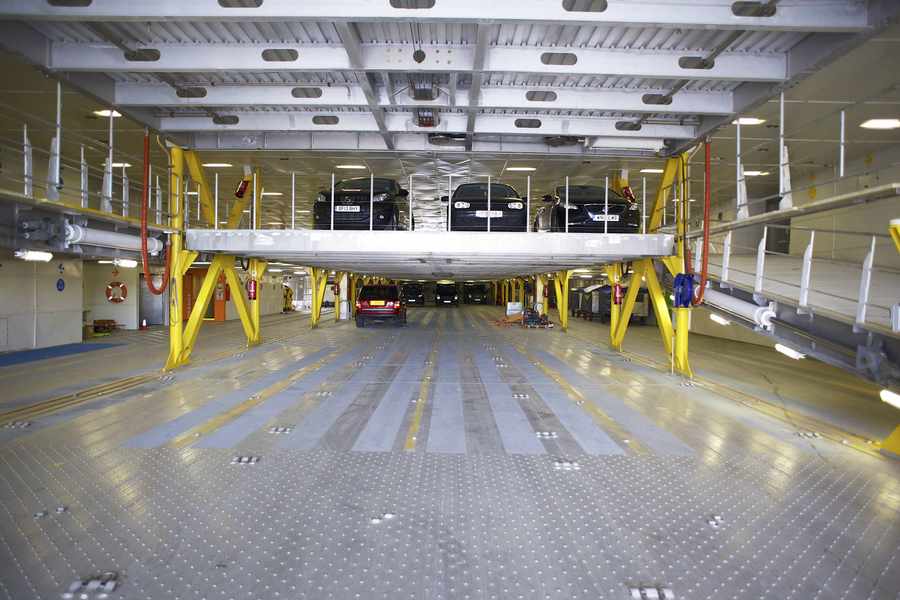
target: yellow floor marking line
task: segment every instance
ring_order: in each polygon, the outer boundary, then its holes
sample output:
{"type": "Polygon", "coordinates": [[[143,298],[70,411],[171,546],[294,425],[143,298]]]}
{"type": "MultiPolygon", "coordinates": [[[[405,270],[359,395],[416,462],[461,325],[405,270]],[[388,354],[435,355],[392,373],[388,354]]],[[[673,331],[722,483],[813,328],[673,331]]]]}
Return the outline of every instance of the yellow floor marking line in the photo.
{"type": "Polygon", "coordinates": [[[131,389],[158,378],[159,374],[155,373],[133,376],[102,384],[53,398],[6,412],[0,414],[0,424],[14,421],[26,421],[51,414],[99,398],[131,389]]]}
{"type": "Polygon", "coordinates": [[[427,364],[418,393],[416,405],[407,434],[404,449],[410,451],[415,450],[418,434],[421,424],[422,417],[427,401],[429,389],[432,383],[432,379],[436,362],[438,344],[438,340],[441,333],[439,329],[437,335],[433,338],[432,347],[427,359],[427,364]]]}
{"type": "MultiPolygon", "coordinates": [[[[264,402],[272,396],[282,391],[311,373],[317,370],[346,351],[342,350],[336,350],[318,361],[299,370],[289,377],[278,382],[253,395],[245,401],[225,412],[218,415],[172,439],[164,447],[171,448],[184,448],[199,440],[203,436],[211,433],[241,415],[264,402]]],[[[359,342],[355,347],[363,342],[359,342]]]]}

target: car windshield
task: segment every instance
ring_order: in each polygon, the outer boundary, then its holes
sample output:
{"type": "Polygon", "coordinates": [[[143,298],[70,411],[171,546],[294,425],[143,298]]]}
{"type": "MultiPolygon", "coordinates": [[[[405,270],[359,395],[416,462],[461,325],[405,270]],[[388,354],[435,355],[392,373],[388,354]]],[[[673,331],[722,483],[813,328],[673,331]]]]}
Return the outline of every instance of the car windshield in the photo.
{"type": "Polygon", "coordinates": [[[340,192],[361,193],[369,193],[372,187],[375,194],[388,193],[394,192],[395,180],[384,178],[374,178],[373,182],[369,177],[365,178],[356,178],[340,181],[335,184],[335,190],[340,192]]]}
{"type": "Polygon", "coordinates": [[[359,299],[364,301],[377,300],[398,300],[399,298],[398,290],[397,286],[365,286],[360,292],[359,299]]]}
{"type": "Polygon", "coordinates": [[[483,284],[469,284],[465,287],[469,292],[476,293],[484,293],[486,290],[486,286],[483,284]]]}
{"type": "Polygon", "coordinates": [[[453,284],[437,284],[436,289],[437,293],[442,295],[455,294],[456,292],[456,286],[453,284]]]}
{"type": "MultiPolygon", "coordinates": [[[[465,184],[458,187],[453,194],[453,200],[487,200],[487,184],[465,184]]],[[[491,184],[491,194],[492,198],[501,198],[505,199],[512,198],[519,198],[515,189],[507,185],[499,184],[491,184]]]]}
{"type": "MultiPolygon", "coordinates": [[[[605,202],[605,189],[601,186],[582,185],[574,186],[569,185],[569,200],[572,202],[605,202]]],[[[626,202],[626,199],[609,187],[609,202],[616,203],[626,202]]],[[[561,200],[565,202],[566,196],[566,190],[565,186],[560,186],[556,188],[556,193],[561,200]]]]}
{"type": "Polygon", "coordinates": [[[420,294],[422,293],[422,287],[418,285],[405,285],[402,289],[403,293],[407,295],[420,294]]]}

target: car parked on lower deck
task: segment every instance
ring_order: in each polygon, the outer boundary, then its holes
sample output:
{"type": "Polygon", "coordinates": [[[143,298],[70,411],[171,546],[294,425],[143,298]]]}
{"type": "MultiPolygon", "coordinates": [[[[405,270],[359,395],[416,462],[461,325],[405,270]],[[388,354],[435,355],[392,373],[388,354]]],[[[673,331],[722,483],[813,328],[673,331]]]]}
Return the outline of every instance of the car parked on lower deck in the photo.
{"type": "MultiPolygon", "coordinates": [[[[366,230],[370,228],[370,211],[372,215],[372,230],[407,230],[409,225],[408,190],[404,189],[393,179],[360,177],[339,181],[334,186],[334,229],[347,230],[366,230]]],[[[314,206],[314,229],[331,229],[332,212],[331,189],[320,191],[314,206]]]]}
{"type": "Polygon", "coordinates": [[[409,305],[425,305],[425,297],[423,285],[416,283],[406,283],[401,285],[401,298],[409,305]]]}
{"type": "Polygon", "coordinates": [[[369,321],[394,321],[401,325],[405,325],[407,320],[407,313],[406,304],[403,300],[398,285],[366,285],[360,290],[355,304],[356,312],[356,327],[364,327],[369,321]]]}
{"type": "Polygon", "coordinates": [[[488,285],[483,283],[466,283],[463,287],[463,297],[465,303],[474,304],[487,304],[489,293],[488,285]]]}
{"type": "Polygon", "coordinates": [[[456,284],[451,282],[444,282],[442,283],[437,283],[435,289],[435,303],[437,306],[448,305],[459,305],[459,299],[458,290],[456,284]]]}
{"type": "Polygon", "coordinates": [[[520,197],[517,191],[509,185],[492,183],[489,189],[487,183],[468,183],[457,186],[451,198],[447,196],[440,197],[442,202],[450,202],[448,207],[451,231],[487,231],[490,220],[490,231],[503,232],[523,232],[528,230],[526,200],[520,197]],[[490,199],[488,192],[490,188],[490,199]]]}
{"type": "Polygon", "coordinates": [[[558,186],[553,194],[544,196],[545,205],[537,211],[534,226],[537,231],[548,231],[557,232],[566,231],[566,215],[568,211],[568,232],[593,233],[640,233],[641,214],[630,190],[624,195],[618,193],[611,188],[607,190],[603,186],[585,185],[570,185],[568,192],[568,205],[566,201],[566,186],[558,186]]]}

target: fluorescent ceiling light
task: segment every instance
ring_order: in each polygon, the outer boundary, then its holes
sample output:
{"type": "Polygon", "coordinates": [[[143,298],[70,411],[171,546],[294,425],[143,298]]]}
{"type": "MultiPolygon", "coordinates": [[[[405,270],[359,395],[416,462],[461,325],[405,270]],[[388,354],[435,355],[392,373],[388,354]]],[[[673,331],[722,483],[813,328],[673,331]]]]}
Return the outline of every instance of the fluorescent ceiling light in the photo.
{"type": "Polygon", "coordinates": [[[365,170],[368,168],[364,165],[348,164],[341,165],[336,165],[336,169],[351,170],[365,170]]]}
{"type": "Polygon", "coordinates": [[[882,389],[880,393],[880,397],[883,402],[887,403],[896,408],[900,409],[900,394],[894,392],[888,389],[882,389]]]}
{"type": "Polygon", "coordinates": [[[36,262],[49,262],[53,257],[52,253],[43,251],[27,250],[15,250],[14,256],[22,260],[36,262]]]}
{"type": "Polygon", "coordinates": [[[115,265],[120,267],[127,268],[137,268],[137,261],[132,259],[117,259],[113,261],[115,265]]]}
{"type": "Polygon", "coordinates": [[[887,130],[900,128],[900,119],[892,118],[877,118],[875,119],[870,119],[860,124],[860,128],[879,130],[887,130]]]}
{"type": "Polygon", "coordinates": [[[278,221],[280,222],[269,222],[266,224],[271,225],[282,225],[282,222],[278,221]]]}
{"type": "Polygon", "coordinates": [[[770,173],[769,171],[749,170],[748,171],[744,171],[744,175],[748,177],[764,176],[768,176],[770,173]]]}
{"type": "Polygon", "coordinates": [[[732,324],[729,320],[717,314],[711,313],[709,316],[712,321],[718,324],[725,326],[732,324]]]}
{"type": "Polygon", "coordinates": [[[532,167],[509,167],[505,169],[507,170],[505,171],[525,172],[531,172],[536,171],[536,168],[532,167]]]}
{"type": "Polygon", "coordinates": [[[753,126],[754,125],[759,125],[766,122],[766,119],[764,119],[753,117],[741,117],[731,122],[734,125],[738,125],[736,124],[753,126]]]}
{"type": "Polygon", "coordinates": [[[222,162],[223,163],[210,162],[212,163],[202,163],[202,167],[213,168],[228,168],[234,166],[230,163],[226,163],[222,162]]]}
{"type": "Polygon", "coordinates": [[[111,260],[98,260],[97,263],[100,264],[113,264],[113,261],[111,260]]]}
{"type": "Polygon", "coordinates": [[[780,344],[776,344],[775,347],[776,351],[796,360],[803,359],[806,355],[787,346],[780,344]]]}
{"type": "Polygon", "coordinates": [[[297,212],[301,214],[308,214],[312,211],[308,210],[298,210],[297,212]]]}
{"type": "Polygon", "coordinates": [[[281,196],[284,194],[281,192],[262,192],[261,196],[281,196]]]}
{"type": "Polygon", "coordinates": [[[112,164],[112,168],[128,168],[132,166],[130,163],[124,162],[113,162],[112,164]]]}
{"type": "Polygon", "coordinates": [[[113,118],[117,118],[123,116],[117,111],[109,109],[100,109],[92,111],[95,116],[109,118],[111,115],[113,118]]]}
{"type": "Polygon", "coordinates": [[[580,278],[588,279],[592,279],[594,277],[591,275],[579,275],[580,278]]]}
{"type": "Polygon", "coordinates": [[[283,272],[283,269],[277,268],[269,268],[268,271],[274,273],[279,273],[283,272]]]}
{"type": "Polygon", "coordinates": [[[191,196],[198,196],[200,192],[196,191],[189,191],[184,193],[186,194],[184,195],[191,196]]]}
{"type": "Polygon", "coordinates": [[[640,170],[640,173],[651,174],[661,174],[664,172],[663,169],[653,168],[646,168],[640,170]]]}

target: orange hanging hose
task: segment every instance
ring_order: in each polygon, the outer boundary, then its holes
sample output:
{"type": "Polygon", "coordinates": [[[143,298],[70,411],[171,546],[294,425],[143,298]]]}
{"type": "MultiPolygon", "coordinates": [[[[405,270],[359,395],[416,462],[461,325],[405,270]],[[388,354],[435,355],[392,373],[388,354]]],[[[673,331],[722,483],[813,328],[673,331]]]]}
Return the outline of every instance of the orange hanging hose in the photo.
{"type": "Polygon", "coordinates": [[[698,305],[702,303],[708,276],[709,243],[710,229],[711,181],[711,144],[708,138],[705,142],[705,163],[704,192],[703,236],[702,259],[701,275],[697,292],[692,301],[693,305],[698,305]]]}
{"type": "Polygon", "coordinates": [[[167,288],[170,276],[170,244],[166,243],[165,270],[161,286],[157,288],[153,283],[149,267],[147,243],[148,234],[147,225],[147,215],[149,199],[149,175],[150,168],[149,145],[149,130],[145,129],[144,144],[143,181],[141,208],[141,225],[140,229],[142,266],[145,280],[148,290],[155,295],[162,295],[167,288]]]}

